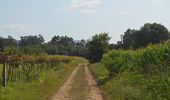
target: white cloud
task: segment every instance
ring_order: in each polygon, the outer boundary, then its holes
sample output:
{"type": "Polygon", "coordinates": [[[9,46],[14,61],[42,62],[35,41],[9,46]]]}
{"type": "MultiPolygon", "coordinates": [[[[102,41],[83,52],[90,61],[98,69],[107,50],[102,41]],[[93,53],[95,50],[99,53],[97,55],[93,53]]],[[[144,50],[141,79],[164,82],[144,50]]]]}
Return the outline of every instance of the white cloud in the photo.
{"type": "Polygon", "coordinates": [[[87,13],[96,13],[98,8],[102,1],[103,0],[71,0],[69,5],[68,8],[70,10],[71,10],[87,13]]]}
{"type": "Polygon", "coordinates": [[[23,24],[11,24],[9,25],[8,25],[0,27],[0,33],[27,33],[32,31],[32,29],[29,25],[23,24]]]}

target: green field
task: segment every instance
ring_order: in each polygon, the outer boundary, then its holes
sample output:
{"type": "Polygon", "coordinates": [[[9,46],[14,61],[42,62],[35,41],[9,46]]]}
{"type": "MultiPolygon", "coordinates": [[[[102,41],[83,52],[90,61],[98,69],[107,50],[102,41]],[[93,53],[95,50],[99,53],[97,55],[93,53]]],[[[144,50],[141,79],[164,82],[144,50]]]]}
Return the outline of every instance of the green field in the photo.
{"type": "MultiPolygon", "coordinates": [[[[40,76],[37,80],[33,80],[29,82],[23,80],[19,80],[15,82],[11,83],[8,83],[6,88],[0,87],[0,100],[46,100],[50,98],[55,92],[65,81],[75,67],[77,66],[78,62],[76,61],[68,63],[62,63],[58,64],[55,68],[51,69],[44,70],[41,74],[40,72],[40,76]]],[[[79,62],[84,62],[84,61],[79,59],[79,62]]]]}

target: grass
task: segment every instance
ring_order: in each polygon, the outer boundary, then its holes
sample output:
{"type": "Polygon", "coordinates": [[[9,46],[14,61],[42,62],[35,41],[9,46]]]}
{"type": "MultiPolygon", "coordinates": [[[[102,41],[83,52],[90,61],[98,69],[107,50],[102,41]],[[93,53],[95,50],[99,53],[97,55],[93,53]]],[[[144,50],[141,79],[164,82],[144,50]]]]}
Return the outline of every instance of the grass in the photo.
{"type": "MultiPolygon", "coordinates": [[[[0,64],[0,80],[2,80],[2,64],[0,64]]],[[[1,86],[1,81],[0,84],[1,86]]]]}
{"type": "MultiPolygon", "coordinates": [[[[95,63],[97,64],[91,64],[89,67],[89,68],[92,73],[96,78],[103,92],[103,97],[104,95],[105,100],[114,100],[112,99],[117,100],[143,100],[141,93],[141,89],[140,86],[134,85],[133,81],[131,79],[131,74],[127,72],[126,74],[126,72],[118,76],[111,79],[108,78],[108,72],[103,64],[99,63],[95,63]]],[[[145,100],[147,100],[146,98],[145,100]]]]}
{"type": "Polygon", "coordinates": [[[69,100],[86,100],[85,97],[86,99],[87,91],[88,91],[87,84],[87,80],[85,79],[84,66],[80,66],[80,68],[74,78],[73,84],[74,84],[71,89],[70,92],[69,97],[70,95],[69,99],[70,98],[69,100]]]}
{"type": "Polygon", "coordinates": [[[105,80],[107,77],[109,73],[106,69],[103,64],[99,63],[97,63],[92,65],[89,67],[89,68],[96,79],[101,82],[105,80]]]}
{"type": "Polygon", "coordinates": [[[99,63],[94,63],[96,64],[91,64],[89,67],[90,70],[93,75],[96,79],[98,83],[102,90],[103,96],[105,100],[110,100],[112,99],[108,99],[110,98],[108,94],[106,89],[104,89],[104,84],[106,80],[107,82],[108,72],[104,66],[103,64],[99,63]]]}
{"type": "Polygon", "coordinates": [[[32,82],[27,82],[23,80],[17,81],[18,82],[8,84],[8,86],[6,88],[0,87],[0,100],[45,100],[49,99],[52,94],[63,84],[72,71],[77,65],[77,62],[72,62],[67,64],[61,63],[56,67],[58,67],[56,71],[56,69],[50,69],[43,71],[40,75],[39,79],[31,81],[32,82]]]}
{"type": "Polygon", "coordinates": [[[103,94],[105,98],[105,100],[145,100],[169,100],[170,98],[168,94],[170,93],[170,85],[168,85],[168,83],[167,78],[160,74],[159,75],[145,74],[140,73],[136,72],[125,72],[127,71],[118,74],[118,75],[111,78],[108,78],[108,72],[105,68],[105,66],[99,63],[95,64],[91,64],[89,67],[92,73],[96,78],[97,79],[99,84],[103,91],[103,94]]]}

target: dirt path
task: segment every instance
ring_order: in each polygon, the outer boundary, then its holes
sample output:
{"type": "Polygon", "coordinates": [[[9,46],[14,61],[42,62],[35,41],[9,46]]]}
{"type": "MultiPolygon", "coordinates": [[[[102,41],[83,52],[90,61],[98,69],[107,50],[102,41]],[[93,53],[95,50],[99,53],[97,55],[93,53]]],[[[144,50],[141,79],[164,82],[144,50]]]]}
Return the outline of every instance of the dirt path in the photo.
{"type": "Polygon", "coordinates": [[[67,80],[63,85],[54,95],[51,100],[103,100],[102,97],[101,91],[100,90],[97,85],[97,84],[89,70],[86,64],[81,64],[83,65],[78,65],[80,66],[76,68],[71,74],[67,80]]]}
{"type": "Polygon", "coordinates": [[[74,77],[76,74],[79,68],[78,66],[71,74],[67,80],[63,85],[61,88],[60,86],[60,88],[55,94],[52,98],[51,100],[69,100],[69,92],[71,88],[72,82],[73,84],[74,77]]]}
{"type": "Polygon", "coordinates": [[[85,72],[86,78],[88,82],[88,86],[90,90],[88,94],[88,99],[86,100],[103,100],[102,97],[102,93],[100,89],[98,88],[97,84],[89,70],[87,66],[85,66],[85,72]]]}

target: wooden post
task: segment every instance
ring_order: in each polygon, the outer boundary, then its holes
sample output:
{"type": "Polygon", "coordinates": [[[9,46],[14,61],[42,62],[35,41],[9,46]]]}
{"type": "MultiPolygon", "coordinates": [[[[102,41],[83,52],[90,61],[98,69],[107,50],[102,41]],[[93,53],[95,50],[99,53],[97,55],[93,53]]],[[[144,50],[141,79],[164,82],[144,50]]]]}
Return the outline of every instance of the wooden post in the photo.
{"type": "Polygon", "coordinates": [[[3,63],[2,76],[2,86],[5,87],[6,87],[6,63],[3,63]]]}

